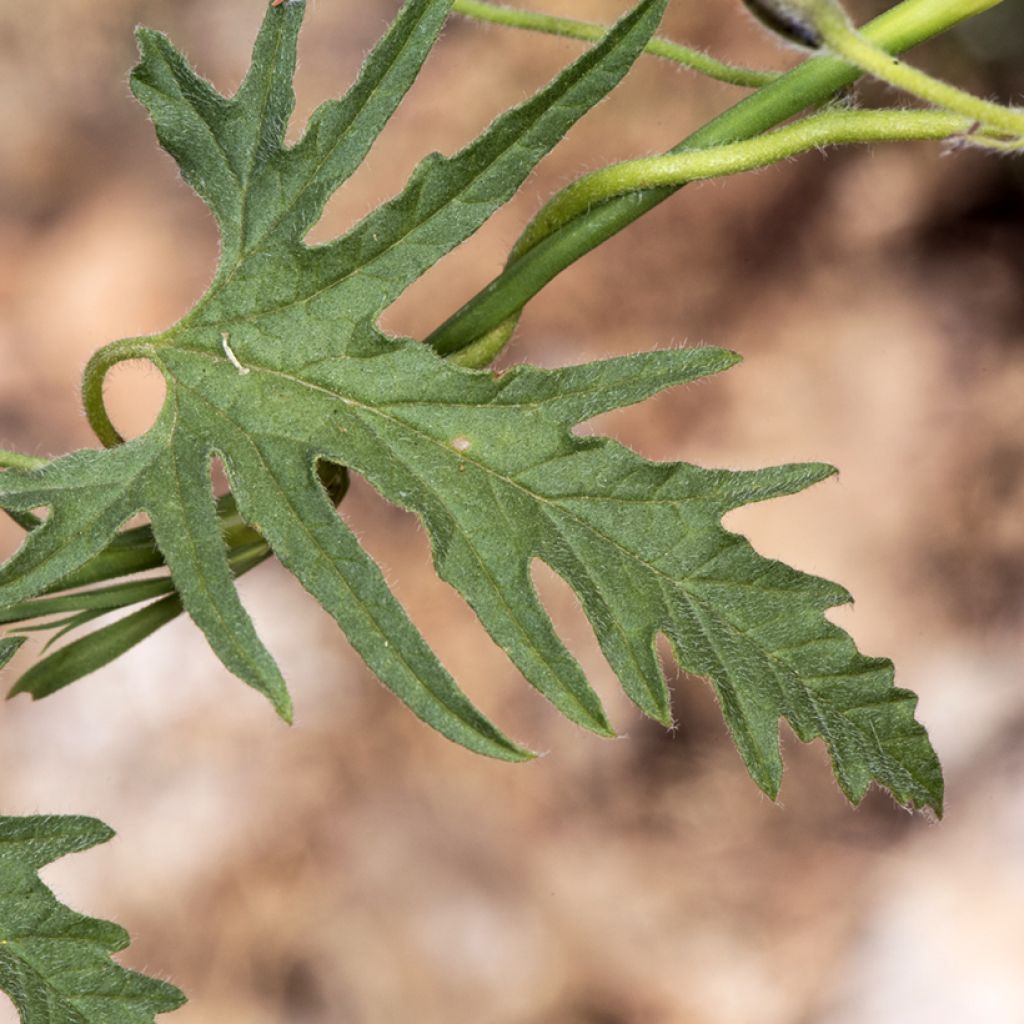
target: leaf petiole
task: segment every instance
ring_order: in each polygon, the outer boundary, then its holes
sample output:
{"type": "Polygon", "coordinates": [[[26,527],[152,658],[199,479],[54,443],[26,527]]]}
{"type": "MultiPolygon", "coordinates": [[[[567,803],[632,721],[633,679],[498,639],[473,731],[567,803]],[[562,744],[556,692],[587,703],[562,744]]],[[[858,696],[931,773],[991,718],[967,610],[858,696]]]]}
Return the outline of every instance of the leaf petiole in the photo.
{"type": "Polygon", "coordinates": [[[105,406],[103,392],[106,375],[116,365],[123,362],[140,359],[150,359],[160,342],[160,338],[129,338],[104,346],[90,359],[83,374],[82,397],[87,419],[97,437],[105,447],[116,447],[124,440],[110,419],[105,406]]]}

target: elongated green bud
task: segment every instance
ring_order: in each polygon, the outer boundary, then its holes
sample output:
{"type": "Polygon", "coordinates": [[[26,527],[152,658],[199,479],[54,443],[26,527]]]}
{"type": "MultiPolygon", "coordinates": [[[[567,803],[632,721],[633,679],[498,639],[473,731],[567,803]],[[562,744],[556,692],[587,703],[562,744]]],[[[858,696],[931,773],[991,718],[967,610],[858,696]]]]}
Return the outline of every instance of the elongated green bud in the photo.
{"type": "Polygon", "coordinates": [[[762,24],[791,43],[810,49],[818,49],[822,44],[821,35],[806,15],[805,5],[789,0],[743,0],[746,7],[762,24]]]}

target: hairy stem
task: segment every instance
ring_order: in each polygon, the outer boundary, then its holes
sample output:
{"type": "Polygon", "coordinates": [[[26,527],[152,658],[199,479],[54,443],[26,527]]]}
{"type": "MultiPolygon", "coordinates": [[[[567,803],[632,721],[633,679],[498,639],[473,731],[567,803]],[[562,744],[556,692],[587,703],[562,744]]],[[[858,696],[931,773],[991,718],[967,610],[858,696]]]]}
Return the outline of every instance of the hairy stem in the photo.
{"type": "Polygon", "coordinates": [[[893,141],[946,139],[966,132],[974,125],[970,118],[942,111],[910,110],[829,110],[745,141],[623,162],[582,177],[557,195],[531,223],[513,250],[512,259],[516,260],[553,233],[607,198],[657,187],[678,187],[693,181],[732,175],[762,167],[816,148],[836,145],[893,141]]]}
{"type": "MultiPolygon", "coordinates": [[[[603,201],[544,239],[521,258],[511,261],[502,273],[426,339],[443,355],[461,351],[497,329],[510,335],[522,307],[560,272],[672,195],[682,186],[662,186],[603,201]]],[[[674,149],[674,153],[748,139],[772,129],[810,107],[820,106],[859,77],[861,70],[834,56],[813,57],[771,84],[765,86],[695,132],[674,149]]],[[[889,53],[902,52],[1001,2],[997,0],[905,0],[866,25],[861,32],[873,43],[889,53]]]]}
{"type": "Polygon", "coordinates": [[[112,343],[99,350],[89,361],[83,374],[82,395],[87,420],[100,442],[106,447],[114,447],[121,444],[124,440],[110,419],[104,403],[104,384],[107,375],[112,368],[120,363],[137,359],[148,359],[153,355],[156,345],[155,339],[133,338],[112,343]]]}
{"type": "Polygon", "coordinates": [[[833,0],[798,0],[798,6],[804,10],[823,40],[834,52],[867,73],[931,105],[954,111],[976,122],[981,132],[1024,143],[1024,112],[982,99],[894,58],[857,31],[840,5],[833,0]]]}
{"type": "MultiPolygon", "coordinates": [[[[589,22],[520,10],[478,0],[454,0],[453,11],[468,17],[505,26],[587,41],[599,42],[609,30],[607,26],[589,22]]],[[[780,73],[747,68],[720,61],[698,50],[661,38],[654,38],[646,47],[647,53],[663,58],[719,81],[741,87],[758,88],[780,77],[780,73]]]]}

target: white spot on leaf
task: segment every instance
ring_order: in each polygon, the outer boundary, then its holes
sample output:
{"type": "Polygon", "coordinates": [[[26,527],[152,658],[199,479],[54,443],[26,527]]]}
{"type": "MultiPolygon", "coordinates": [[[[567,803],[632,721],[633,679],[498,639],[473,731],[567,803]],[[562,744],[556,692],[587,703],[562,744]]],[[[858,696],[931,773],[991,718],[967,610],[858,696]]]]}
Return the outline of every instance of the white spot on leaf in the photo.
{"type": "Polygon", "coordinates": [[[222,347],[225,354],[230,362],[241,375],[245,375],[249,374],[250,370],[242,365],[231,348],[229,342],[229,334],[226,332],[222,332],[222,347]]]}

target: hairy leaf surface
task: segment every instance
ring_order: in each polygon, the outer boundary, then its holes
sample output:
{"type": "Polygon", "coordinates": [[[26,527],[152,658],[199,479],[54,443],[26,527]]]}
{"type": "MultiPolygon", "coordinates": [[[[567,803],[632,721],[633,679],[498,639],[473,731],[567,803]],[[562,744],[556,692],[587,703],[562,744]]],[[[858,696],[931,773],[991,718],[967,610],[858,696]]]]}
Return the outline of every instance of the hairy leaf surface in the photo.
{"type": "Polygon", "coordinates": [[[82,916],[60,903],[37,875],[40,868],[68,854],[88,849],[111,839],[114,833],[98,820],[79,817],[0,817],[0,987],[13,1001],[24,1024],[153,1024],[155,1015],[170,1012],[186,1002],[182,993],[171,985],[118,966],[110,956],[130,945],[127,932],[116,924],[82,916]]]}
{"type": "Polygon", "coordinates": [[[737,357],[716,348],[663,351],[558,370],[519,367],[501,376],[458,368],[419,343],[382,334],[376,318],[412,282],[477,229],[520,186],[538,160],[624,75],[657,26],[666,0],[643,0],[604,40],[529,101],[505,114],[462,153],[426,158],[401,194],[331,244],[311,248],[302,241],[331,193],[352,173],[412,81],[448,14],[449,0],[409,0],[346,97],[320,107],[297,146],[284,145],[302,3],[270,8],[257,42],[251,71],[235,97],[227,100],[197,76],[165,37],[144,30],[132,89],[152,114],[159,137],[221,224],[223,257],[210,291],[184,320],[166,334],[132,343],[131,354],[151,359],[167,380],[167,398],[157,424],[141,438],[108,451],[76,453],[37,470],[0,475],[0,505],[16,511],[46,506],[51,515],[0,573],[0,609],[39,594],[94,558],[129,517],[145,511],[183,603],[225,665],[290,715],[286,685],[237,598],[211,491],[210,460],[223,459],[240,513],[331,615],[372,670],[424,721],[472,750],[507,759],[529,757],[470,704],[401,608],[376,565],[338,515],[317,474],[321,459],[352,468],[394,504],[418,513],[430,536],[437,573],[457,589],[528,680],[570,719],[603,735],[612,733],[600,701],[553,628],[529,580],[531,561],[541,559],[573,586],[622,685],[643,712],[670,724],[670,697],[654,648],[658,633],[669,637],[682,668],[711,680],[740,751],[758,785],[774,796],[781,781],[778,722],[784,716],[802,739],[824,738],[844,793],[858,801],[873,780],[911,804],[941,808],[941,772],[908,692],[893,688],[889,662],[865,658],[823,612],[850,599],[843,589],[765,559],[720,525],[722,515],[740,505],[796,492],[834,472],[824,465],[789,466],[743,473],[649,462],[607,439],[579,438],[572,428],[599,413],[640,401],[660,390],[729,368],[737,357]]]}
{"type": "Polygon", "coordinates": [[[0,670],[13,658],[15,654],[25,641],[24,637],[16,637],[12,638],[0,638],[0,670]]]}

